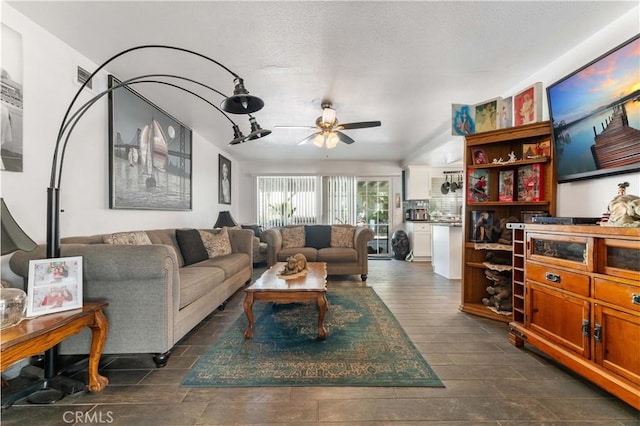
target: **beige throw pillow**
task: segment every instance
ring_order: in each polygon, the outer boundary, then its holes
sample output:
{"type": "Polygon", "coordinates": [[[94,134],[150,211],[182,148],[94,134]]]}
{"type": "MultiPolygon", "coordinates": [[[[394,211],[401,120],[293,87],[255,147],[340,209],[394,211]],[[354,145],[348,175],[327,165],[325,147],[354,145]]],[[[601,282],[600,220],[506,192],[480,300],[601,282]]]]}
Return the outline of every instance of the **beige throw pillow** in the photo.
{"type": "Polygon", "coordinates": [[[285,227],[281,228],[282,240],[282,248],[300,248],[305,247],[305,226],[297,226],[295,227],[285,227]]]}
{"type": "Polygon", "coordinates": [[[338,247],[353,248],[353,243],[355,228],[345,227],[331,226],[331,247],[338,247]]]}
{"type": "Polygon", "coordinates": [[[223,227],[218,233],[200,230],[199,231],[202,241],[207,251],[209,258],[231,254],[232,250],[227,227],[223,227]]]}
{"type": "Polygon", "coordinates": [[[111,234],[103,236],[103,243],[107,244],[120,245],[151,245],[152,243],[145,231],[136,231],[132,232],[124,232],[111,234]]]}

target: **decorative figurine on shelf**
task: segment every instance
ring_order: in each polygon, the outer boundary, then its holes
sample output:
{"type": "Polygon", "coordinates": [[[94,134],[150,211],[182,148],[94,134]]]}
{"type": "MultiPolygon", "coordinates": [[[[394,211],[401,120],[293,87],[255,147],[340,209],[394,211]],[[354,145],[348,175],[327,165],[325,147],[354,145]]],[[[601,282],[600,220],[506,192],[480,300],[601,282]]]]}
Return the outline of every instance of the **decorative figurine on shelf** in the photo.
{"type": "Polygon", "coordinates": [[[626,188],[630,186],[628,182],[624,182],[619,184],[618,185],[618,194],[608,203],[608,220],[599,222],[603,226],[634,227],[640,227],[640,197],[634,195],[626,194],[626,188]]]}
{"type": "Polygon", "coordinates": [[[302,253],[298,253],[293,256],[288,257],[284,269],[279,273],[280,277],[285,279],[289,278],[293,278],[304,275],[308,272],[307,263],[307,259],[302,253]]]}
{"type": "Polygon", "coordinates": [[[497,273],[487,269],[485,272],[485,276],[493,283],[486,288],[486,290],[489,296],[482,299],[482,303],[486,306],[494,308],[499,311],[503,311],[505,312],[512,311],[512,298],[511,273],[497,273]]]}
{"type": "Polygon", "coordinates": [[[506,162],[511,163],[517,161],[517,158],[514,152],[515,151],[511,151],[509,155],[509,160],[506,162]]]}

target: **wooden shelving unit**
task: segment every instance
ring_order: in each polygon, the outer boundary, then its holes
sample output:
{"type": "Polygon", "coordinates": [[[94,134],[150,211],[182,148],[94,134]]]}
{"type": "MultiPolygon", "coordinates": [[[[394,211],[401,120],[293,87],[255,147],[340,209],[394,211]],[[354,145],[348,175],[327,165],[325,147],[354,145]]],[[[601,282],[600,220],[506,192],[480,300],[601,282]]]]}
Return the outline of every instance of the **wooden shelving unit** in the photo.
{"type": "MultiPolygon", "coordinates": [[[[482,303],[482,299],[488,296],[486,289],[491,283],[485,276],[485,259],[488,251],[492,250],[504,257],[511,256],[513,260],[512,277],[519,278],[518,283],[523,283],[523,248],[515,245],[501,248],[481,247],[476,243],[472,242],[470,237],[473,226],[470,212],[481,210],[493,211],[494,220],[514,216],[522,221],[522,213],[526,211],[544,211],[553,216],[556,211],[556,183],[550,122],[546,121],[527,125],[470,135],[465,138],[465,177],[469,169],[484,169],[489,173],[488,200],[480,202],[469,202],[465,195],[463,226],[464,243],[463,248],[463,263],[461,301],[460,309],[465,312],[509,323],[515,319],[524,320],[523,295],[524,291],[523,284],[519,288],[514,287],[513,312],[508,314],[494,312],[482,303]],[[505,170],[514,170],[514,192],[517,193],[517,170],[521,165],[542,164],[542,197],[541,201],[523,201],[516,198],[511,202],[498,201],[499,183],[499,172],[505,170]],[[547,141],[551,147],[549,156],[537,158],[523,159],[523,144],[535,144],[547,141]],[[490,163],[486,164],[473,164],[473,153],[474,149],[482,149],[490,163]],[[494,158],[507,159],[512,151],[518,159],[513,162],[491,163],[494,158]]],[[[473,183],[466,182],[467,187],[473,183]]]]}

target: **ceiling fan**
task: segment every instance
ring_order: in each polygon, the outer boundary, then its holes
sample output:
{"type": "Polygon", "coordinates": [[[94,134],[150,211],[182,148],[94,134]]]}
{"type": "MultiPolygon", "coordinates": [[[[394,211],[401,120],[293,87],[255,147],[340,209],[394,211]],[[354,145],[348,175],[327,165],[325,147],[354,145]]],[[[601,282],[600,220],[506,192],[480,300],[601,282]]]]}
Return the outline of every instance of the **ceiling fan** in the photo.
{"type": "Polygon", "coordinates": [[[322,115],[316,119],[316,126],[274,126],[277,128],[292,128],[313,129],[318,131],[299,142],[298,145],[302,145],[312,141],[318,147],[326,146],[328,150],[336,147],[338,142],[343,142],[347,144],[351,144],[355,142],[352,138],[343,133],[342,130],[358,129],[381,126],[381,121],[376,121],[358,122],[338,124],[336,113],[330,102],[322,102],[322,115]]]}

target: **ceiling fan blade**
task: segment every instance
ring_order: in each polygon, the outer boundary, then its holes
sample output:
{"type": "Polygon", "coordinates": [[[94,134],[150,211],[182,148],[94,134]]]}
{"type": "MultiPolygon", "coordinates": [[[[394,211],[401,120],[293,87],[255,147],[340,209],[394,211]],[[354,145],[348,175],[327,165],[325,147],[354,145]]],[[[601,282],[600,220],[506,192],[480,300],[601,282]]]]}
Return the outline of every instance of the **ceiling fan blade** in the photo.
{"type": "Polygon", "coordinates": [[[339,131],[334,131],[334,132],[338,137],[340,141],[345,143],[348,144],[353,144],[355,141],[350,137],[343,133],[339,131]]]}
{"type": "Polygon", "coordinates": [[[337,129],[342,130],[355,129],[366,128],[382,126],[380,121],[369,121],[367,122],[359,122],[340,124],[337,127],[337,129]]]}
{"type": "Polygon", "coordinates": [[[314,139],[318,133],[314,133],[299,142],[298,145],[303,145],[314,140],[314,139]]]}

